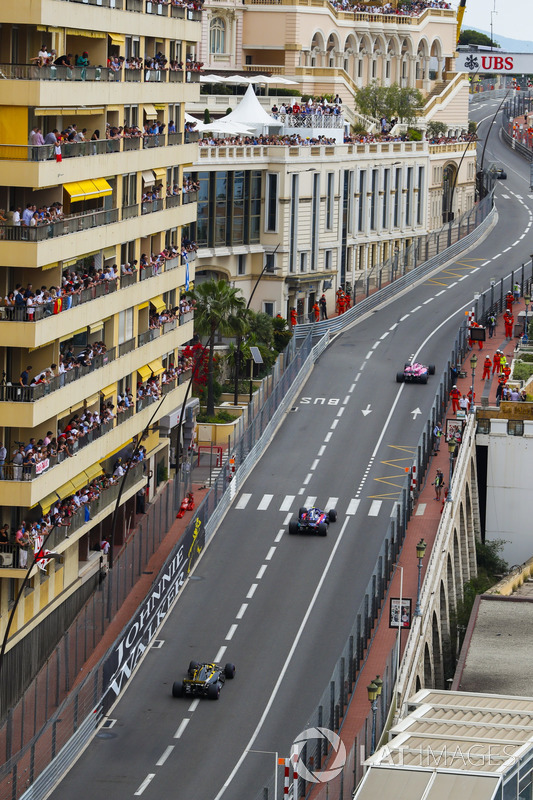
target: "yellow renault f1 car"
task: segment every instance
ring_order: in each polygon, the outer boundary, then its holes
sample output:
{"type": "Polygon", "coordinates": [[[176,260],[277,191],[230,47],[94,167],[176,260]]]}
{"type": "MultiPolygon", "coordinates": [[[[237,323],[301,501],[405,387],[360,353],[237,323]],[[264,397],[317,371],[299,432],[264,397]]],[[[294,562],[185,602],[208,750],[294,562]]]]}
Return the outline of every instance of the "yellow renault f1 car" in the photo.
{"type": "Polygon", "coordinates": [[[214,700],[218,700],[221,689],[227,679],[233,679],[235,675],[235,666],[229,662],[223,667],[213,662],[205,663],[199,663],[191,660],[188,670],[187,678],[173,683],[172,690],[173,697],[199,696],[214,700]]]}

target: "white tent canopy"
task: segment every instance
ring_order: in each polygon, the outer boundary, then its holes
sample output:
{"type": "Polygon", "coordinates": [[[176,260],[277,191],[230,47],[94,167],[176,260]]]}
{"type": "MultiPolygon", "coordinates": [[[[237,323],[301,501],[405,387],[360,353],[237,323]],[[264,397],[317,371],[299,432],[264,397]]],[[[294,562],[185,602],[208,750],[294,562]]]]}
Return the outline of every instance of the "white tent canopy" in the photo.
{"type": "Polygon", "coordinates": [[[249,127],[258,133],[270,128],[278,128],[282,127],[282,123],[272,117],[264,110],[256,96],[251,84],[236,109],[226,116],[221,119],[225,122],[235,122],[249,127]]]}
{"type": "Polygon", "coordinates": [[[208,132],[219,133],[227,135],[234,135],[249,134],[254,132],[254,128],[235,122],[230,121],[225,118],[218,120],[213,120],[212,122],[208,123],[199,122],[194,130],[201,132],[208,132]]]}

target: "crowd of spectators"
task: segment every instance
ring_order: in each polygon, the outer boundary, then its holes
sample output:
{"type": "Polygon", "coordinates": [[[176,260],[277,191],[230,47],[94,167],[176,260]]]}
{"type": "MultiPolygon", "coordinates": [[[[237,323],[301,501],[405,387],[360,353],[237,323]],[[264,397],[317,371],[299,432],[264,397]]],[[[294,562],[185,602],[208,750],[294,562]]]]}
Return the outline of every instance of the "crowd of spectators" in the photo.
{"type": "Polygon", "coordinates": [[[404,2],[396,7],[390,2],[385,3],[379,6],[373,6],[366,3],[356,2],[351,2],[351,0],[329,0],[330,4],[338,10],[352,12],[360,12],[374,14],[405,16],[417,16],[424,12],[427,8],[444,9],[452,9],[451,4],[445,0],[415,0],[412,2],[404,2]]]}
{"type": "Polygon", "coordinates": [[[342,102],[338,94],[332,104],[324,98],[318,100],[310,97],[307,101],[299,103],[295,100],[293,104],[287,103],[282,103],[279,107],[275,104],[271,107],[271,112],[274,118],[278,119],[279,115],[289,114],[288,115],[305,117],[310,115],[323,116],[339,116],[343,113],[341,108],[342,102]]]}
{"type": "MultiPolygon", "coordinates": [[[[324,136],[316,137],[303,137],[295,133],[294,135],[269,135],[209,136],[205,136],[199,140],[199,146],[226,146],[230,145],[241,146],[245,145],[290,146],[306,146],[339,144],[336,140],[324,136]]],[[[403,142],[411,140],[408,132],[400,134],[392,135],[388,133],[375,134],[369,133],[345,134],[343,139],[344,144],[366,144],[384,142],[403,142]]],[[[465,133],[457,137],[451,137],[439,136],[428,139],[429,144],[445,144],[472,141],[472,137],[465,133]]]]}

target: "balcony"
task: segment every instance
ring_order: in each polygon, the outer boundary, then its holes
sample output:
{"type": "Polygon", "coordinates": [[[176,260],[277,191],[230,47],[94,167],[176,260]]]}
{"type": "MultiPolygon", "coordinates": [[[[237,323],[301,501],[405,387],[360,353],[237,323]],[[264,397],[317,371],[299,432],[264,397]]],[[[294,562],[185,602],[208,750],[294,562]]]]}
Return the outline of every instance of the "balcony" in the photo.
{"type": "Polygon", "coordinates": [[[164,2],[154,2],[151,0],[62,0],[66,2],[126,11],[155,15],[159,17],[168,17],[176,19],[185,19],[191,21],[201,22],[202,18],[202,11],[188,8],[178,3],[164,2]]]}
{"type": "Polygon", "coordinates": [[[199,83],[201,71],[197,69],[187,69],[186,65],[181,69],[130,69],[115,71],[107,67],[97,66],[87,66],[82,67],[47,65],[40,67],[35,65],[21,64],[8,64],[0,63],[0,77],[4,80],[14,80],[65,83],[81,82],[90,83],[94,82],[103,83],[138,82],[163,83],[171,82],[178,83],[199,83]]]}
{"type": "MultiPolygon", "coordinates": [[[[63,162],[69,159],[111,154],[186,144],[198,141],[199,135],[194,132],[176,132],[165,134],[141,134],[132,138],[109,139],[103,139],[92,141],[62,143],[61,147],[63,162]]],[[[29,161],[38,162],[55,161],[54,145],[29,146],[9,144],[0,144],[0,160],[29,161]]]]}
{"type": "MultiPolygon", "coordinates": [[[[120,483],[103,489],[98,497],[77,509],[68,519],[68,525],[63,525],[53,528],[47,537],[44,546],[46,550],[56,551],[59,546],[79,532],[83,535],[84,529],[88,530],[94,526],[96,518],[104,512],[109,511],[114,507],[120,490],[120,483]],[[87,521],[86,508],[90,513],[87,521]]],[[[18,569],[18,558],[19,548],[15,543],[0,545],[0,568],[18,569]]],[[[137,486],[140,482],[145,480],[142,462],[132,466],[124,480],[123,499],[127,499],[127,492],[137,486]]],[[[88,475],[86,486],[91,482],[88,475]]]]}
{"type": "Polygon", "coordinates": [[[25,508],[30,508],[78,474],[97,462],[103,460],[111,453],[124,446],[142,431],[150,421],[155,422],[170,411],[179,407],[183,399],[187,373],[182,373],[178,378],[166,385],[168,387],[158,402],[161,406],[154,416],[154,410],[143,403],[143,407],[118,416],[86,435],[87,442],[77,441],[74,453],[69,457],[62,453],[45,458],[38,463],[26,466],[7,464],[2,467],[4,479],[0,481],[0,506],[19,506],[25,508]]]}

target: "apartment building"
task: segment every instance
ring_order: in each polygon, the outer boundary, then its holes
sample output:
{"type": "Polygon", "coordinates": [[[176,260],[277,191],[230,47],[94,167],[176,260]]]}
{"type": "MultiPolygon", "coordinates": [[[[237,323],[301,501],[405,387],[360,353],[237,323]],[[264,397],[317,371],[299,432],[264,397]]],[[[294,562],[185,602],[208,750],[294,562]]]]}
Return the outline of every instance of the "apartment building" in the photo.
{"type": "Polygon", "coordinates": [[[194,253],[187,241],[196,215],[196,193],[183,193],[183,172],[196,158],[197,145],[184,128],[184,107],[198,95],[197,41],[200,37],[201,11],[147,0],[23,0],[0,8],[0,292],[7,300],[0,310],[0,438],[7,452],[0,465],[0,519],[9,536],[0,547],[0,640],[25,575],[24,558],[13,536],[22,529],[30,534],[30,551],[39,547],[39,536],[51,532],[44,546],[57,557],[33,567],[13,619],[7,649],[15,648],[47,618],[49,639],[55,636],[50,618],[68,600],[71,613],[97,582],[106,540],[116,561],[133,528],[137,495],[153,497],[169,474],[169,437],[185,396],[187,372],[180,360],[181,349],[193,336],[192,313],[180,313],[180,297],[194,277],[194,253]],[[119,484],[103,476],[119,477],[132,454],[136,458],[126,478],[114,531],[111,526],[119,484]],[[59,147],[52,141],[54,129],[68,137],[59,147]],[[11,304],[17,285],[22,298],[11,304]],[[61,502],[77,497],[67,510],[61,502]],[[35,526],[45,516],[45,527],[35,526]]]}

